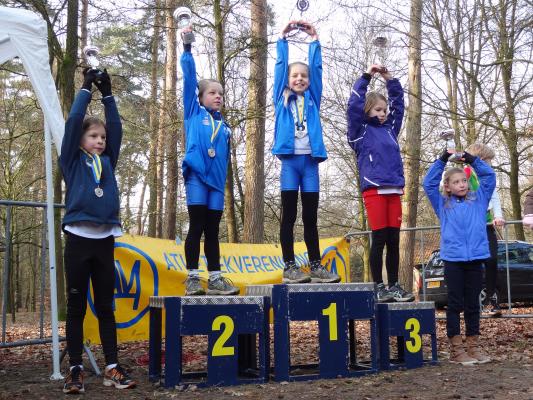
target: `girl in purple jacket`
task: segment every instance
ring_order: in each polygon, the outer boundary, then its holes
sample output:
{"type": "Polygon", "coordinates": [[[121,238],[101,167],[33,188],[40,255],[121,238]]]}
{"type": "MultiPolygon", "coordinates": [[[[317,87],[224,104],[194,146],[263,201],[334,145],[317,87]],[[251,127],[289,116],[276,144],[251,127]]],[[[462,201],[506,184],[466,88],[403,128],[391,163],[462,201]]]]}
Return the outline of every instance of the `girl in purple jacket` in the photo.
{"type": "Polygon", "coordinates": [[[403,167],[398,140],[404,113],[403,91],[399,81],[393,77],[384,66],[374,64],[355,82],[348,103],[348,142],[356,153],[360,182],[360,189],[362,193],[369,223],[372,233],[372,241],[370,253],[370,266],[374,282],[377,282],[377,296],[379,302],[400,301],[414,301],[414,296],[403,289],[398,282],[399,256],[399,240],[402,215],[400,197],[403,193],[404,181],[403,167]],[[389,99],[379,93],[375,92],[367,93],[367,88],[372,78],[377,73],[385,80],[389,99]],[[383,283],[382,272],[383,249],[387,247],[386,265],[389,287],[383,283]],[[389,105],[390,113],[386,112],[389,105]]]}

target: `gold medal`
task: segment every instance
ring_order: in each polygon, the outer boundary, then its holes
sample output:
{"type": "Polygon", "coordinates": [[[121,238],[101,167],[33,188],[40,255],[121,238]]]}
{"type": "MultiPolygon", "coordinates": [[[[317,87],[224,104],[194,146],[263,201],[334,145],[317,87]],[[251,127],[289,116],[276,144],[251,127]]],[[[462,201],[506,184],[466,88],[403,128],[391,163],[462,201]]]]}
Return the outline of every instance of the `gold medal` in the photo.
{"type": "Polygon", "coordinates": [[[103,196],[104,192],[102,191],[104,190],[99,187],[96,187],[94,190],[96,196],[99,197],[99,198],[103,196]]]}
{"type": "Polygon", "coordinates": [[[208,153],[209,157],[214,158],[216,156],[216,152],[214,148],[212,148],[212,147],[208,149],[208,153]]]}

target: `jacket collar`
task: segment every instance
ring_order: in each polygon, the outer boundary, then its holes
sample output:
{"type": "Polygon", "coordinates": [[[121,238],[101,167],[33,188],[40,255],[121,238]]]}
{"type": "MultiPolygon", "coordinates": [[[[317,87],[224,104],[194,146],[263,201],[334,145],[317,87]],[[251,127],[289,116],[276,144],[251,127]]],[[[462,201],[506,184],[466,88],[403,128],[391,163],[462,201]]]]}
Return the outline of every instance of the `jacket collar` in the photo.
{"type": "Polygon", "coordinates": [[[221,120],[223,119],[222,115],[220,111],[216,111],[209,108],[205,106],[204,107],[209,114],[216,120],[221,120]]]}

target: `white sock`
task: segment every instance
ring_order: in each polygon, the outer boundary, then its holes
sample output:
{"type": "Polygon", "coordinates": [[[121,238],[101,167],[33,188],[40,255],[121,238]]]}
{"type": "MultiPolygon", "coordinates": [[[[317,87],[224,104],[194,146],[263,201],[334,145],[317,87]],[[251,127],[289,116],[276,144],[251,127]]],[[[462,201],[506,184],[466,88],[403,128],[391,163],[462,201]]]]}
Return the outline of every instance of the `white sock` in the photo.
{"type": "Polygon", "coordinates": [[[190,269],[192,270],[188,270],[188,276],[195,277],[199,277],[199,269],[190,269]]]}
{"type": "Polygon", "coordinates": [[[110,364],[105,367],[106,372],[107,371],[111,370],[111,369],[116,367],[119,364],[115,363],[114,364],[110,364]]]}
{"type": "Polygon", "coordinates": [[[222,272],[220,271],[209,271],[209,278],[210,280],[214,280],[218,278],[218,277],[222,275],[222,272]]]}

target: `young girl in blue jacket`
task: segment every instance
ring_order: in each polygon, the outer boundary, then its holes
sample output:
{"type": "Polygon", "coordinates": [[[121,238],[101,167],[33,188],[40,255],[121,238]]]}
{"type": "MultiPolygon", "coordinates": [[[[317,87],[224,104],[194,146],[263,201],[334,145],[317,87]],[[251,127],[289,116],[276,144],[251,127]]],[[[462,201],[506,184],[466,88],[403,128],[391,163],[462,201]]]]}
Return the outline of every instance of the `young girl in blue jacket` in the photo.
{"type": "MultiPolygon", "coordinates": [[[[189,230],[185,242],[185,253],[188,275],[186,282],[186,295],[202,295],[207,293],[200,282],[198,265],[201,237],[204,233],[204,251],[207,261],[209,274],[207,294],[217,295],[233,295],[239,293],[239,289],[232,285],[231,281],[223,276],[220,270],[219,226],[224,206],[224,192],[229,156],[229,143],[231,131],[224,121],[221,112],[223,104],[223,90],[219,81],[208,79],[197,81],[195,63],[191,51],[191,44],[184,44],[184,51],[181,57],[181,66],[183,73],[183,93],[186,152],[182,165],[182,170],[185,183],[187,204],[189,219],[189,230]]],[[[188,32],[191,28],[185,28],[182,33],[188,32]]]]}
{"type": "Polygon", "coordinates": [[[64,383],[63,392],[69,394],[84,393],[82,356],[83,344],[83,324],[87,303],[87,290],[91,279],[93,290],[93,297],[106,364],[103,384],[121,389],[133,387],[135,383],[118,363],[116,329],[113,305],[115,283],[114,238],[122,235],[119,214],[120,203],[117,183],[114,173],[117,165],[122,137],[122,126],[111,88],[111,82],[108,73],[86,68],[84,72],[84,83],[73,104],[66,124],[59,162],[66,185],[66,209],[62,224],[66,237],[64,259],[67,282],[67,304],[66,337],[70,368],[64,383]],[[93,82],[102,93],[102,102],[105,108],[106,123],[97,118],[85,116],[90,99],[93,82]]]}
{"type": "Polygon", "coordinates": [[[322,266],[317,225],[317,217],[319,197],[319,163],[327,159],[319,116],[322,91],[322,69],[321,50],[316,30],[312,25],[304,21],[290,21],[282,31],[282,36],[277,43],[277,58],[274,75],[275,134],[272,153],[281,160],[281,198],[282,206],[280,230],[280,239],[285,266],[283,274],[284,283],[299,283],[314,282],[331,283],[340,281],[340,277],[322,266]],[[294,226],[297,214],[298,191],[301,190],[302,218],[304,226],[304,239],[307,247],[310,264],[310,275],[306,275],[295,262],[294,251],[294,226]],[[309,65],[301,62],[296,62],[289,65],[287,34],[296,29],[303,31],[314,39],[309,46],[309,65]]]}
{"type": "Polygon", "coordinates": [[[441,224],[440,256],[444,263],[444,274],[447,287],[448,300],[446,314],[447,335],[451,346],[450,362],[466,365],[489,362],[490,358],[479,348],[479,324],[480,318],[479,297],[482,287],[483,263],[490,255],[486,229],[486,212],[496,183],[494,171],[482,160],[466,152],[462,156],[462,160],[471,165],[479,180],[479,189],[474,192],[470,191],[466,174],[462,168],[451,168],[443,173],[447,161],[451,154],[446,150],[443,154],[430,168],[423,182],[424,189],[441,224]],[[460,329],[460,314],[464,310],[467,349],[464,348],[460,329]],[[443,193],[438,189],[442,178],[443,182],[443,193]]]}
{"type": "Polygon", "coordinates": [[[392,76],[384,66],[374,64],[355,82],[348,103],[347,111],[348,123],[348,142],[356,153],[360,182],[360,189],[362,193],[369,223],[372,233],[372,239],[370,253],[370,266],[373,279],[377,284],[377,297],[379,302],[398,301],[414,301],[414,296],[403,289],[398,282],[400,229],[402,220],[402,214],[400,197],[403,193],[404,181],[403,167],[398,140],[404,113],[404,103],[403,92],[400,82],[392,76]],[[372,77],[378,73],[385,80],[389,99],[376,92],[367,93],[367,89],[372,77]],[[383,252],[386,245],[387,250],[386,266],[389,288],[383,283],[382,270],[383,252]],[[391,108],[387,115],[387,102],[391,108]]]}

